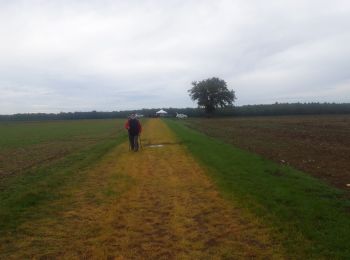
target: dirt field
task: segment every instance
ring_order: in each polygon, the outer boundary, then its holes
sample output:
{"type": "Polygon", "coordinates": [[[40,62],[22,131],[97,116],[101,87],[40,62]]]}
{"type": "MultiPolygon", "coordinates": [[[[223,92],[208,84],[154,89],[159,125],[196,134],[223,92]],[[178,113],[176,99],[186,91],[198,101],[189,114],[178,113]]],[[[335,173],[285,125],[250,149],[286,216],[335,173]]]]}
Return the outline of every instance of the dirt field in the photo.
{"type": "MultiPolygon", "coordinates": [[[[18,228],[15,234],[8,234],[0,237],[0,258],[56,258],[85,259],[89,258],[98,259],[238,259],[256,258],[263,259],[283,258],[283,251],[269,229],[252,216],[222,198],[209,178],[201,167],[190,155],[182,145],[178,143],[174,135],[161,120],[154,119],[148,121],[145,130],[143,143],[144,149],[138,153],[129,152],[126,143],[109,152],[97,165],[85,172],[86,180],[76,185],[68,185],[61,190],[59,198],[51,204],[50,208],[57,208],[56,212],[49,217],[27,221],[18,228]],[[165,144],[160,147],[152,147],[151,144],[165,144]]],[[[48,209],[45,204],[43,210],[48,209]]]]}
{"type": "Polygon", "coordinates": [[[350,183],[350,115],[332,116],[295,116],[275,117],[233,118],[211,119],[191,119],[187,121],[188,125],[209,135],[210,136],[217,137],[238,147],[260,154],[266,158],[271,159],[280,163],[291,165],[315,176],[335,186],[346,190],[350,189],[347,185],[350,183]]]}

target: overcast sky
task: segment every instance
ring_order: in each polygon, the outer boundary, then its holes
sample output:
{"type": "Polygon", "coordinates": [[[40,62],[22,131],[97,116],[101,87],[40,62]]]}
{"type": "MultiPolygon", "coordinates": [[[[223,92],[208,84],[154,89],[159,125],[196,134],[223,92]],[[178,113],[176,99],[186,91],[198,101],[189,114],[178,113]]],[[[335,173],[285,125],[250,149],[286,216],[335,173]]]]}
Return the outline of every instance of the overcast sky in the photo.
{"type": "Polygon", "coordinates": [[[313,101],[326,102],[350,102],[350,1],[294,0],[250,0],[204,1],[196,0],[94,1],[52,0],[42,1],[18,0],[0,1],[0,114],[28,112],[88,111],[93,110],[103,111],[158,107],[174,107],[197,106],[189,97],[187,91],[191,86],[191,82],[215,76],[226,80],[230,88],[236,91],[237,105],[282,102],[308,102],[313,101]]]}

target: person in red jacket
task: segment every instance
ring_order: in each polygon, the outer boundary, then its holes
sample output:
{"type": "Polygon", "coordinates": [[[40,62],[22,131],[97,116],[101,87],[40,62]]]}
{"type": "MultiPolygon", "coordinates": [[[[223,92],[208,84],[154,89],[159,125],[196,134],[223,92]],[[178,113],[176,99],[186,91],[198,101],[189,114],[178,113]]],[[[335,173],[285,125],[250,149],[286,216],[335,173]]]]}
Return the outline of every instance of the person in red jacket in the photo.
{"type": "Polygon", "coordinates": [[[140,135],[142,131],[142,127],[141,124],[134,113],[128,117],[127,123],[126,121],[125,126],[125,127],[128,131],[129,137],[130,147],[132,151],[138,151],[139,147],[139,141],[138,143],[139,135],[140,135]]]}

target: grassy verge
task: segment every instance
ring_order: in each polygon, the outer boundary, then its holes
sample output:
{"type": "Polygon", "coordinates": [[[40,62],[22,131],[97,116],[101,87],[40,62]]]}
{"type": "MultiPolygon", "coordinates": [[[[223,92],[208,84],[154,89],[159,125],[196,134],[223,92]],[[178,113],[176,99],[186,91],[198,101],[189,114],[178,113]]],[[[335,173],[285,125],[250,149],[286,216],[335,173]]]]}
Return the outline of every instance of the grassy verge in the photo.
{"type": "Polygon", "coordinates": [[[241,150],[188,128],[178,121],[166,120],[168,125],[201,163],[209,168],[208,172],[222,192],[224,196],[234,201],[255,214],[265,222],[273,226],[290,256],[294,258],[315,258],[350,259],[350,219],[348,210],[350,205],[349,200],[343,199],[343,192],[328,186],[320,181],[292,168],[280,165],[248,152],[241,150]]]}
{"type": "Polygon", "coordinates": [[[118,144],[126,140],[126,134],[120,134],[117,138],[106,140],[86,149],[69,155],[57,162],[44,166],[32,169],[24,174],[16,176],[7,180],[3,188],[0,192],[0,234],[3,232],[14,232],[22,222],[44,217],[58,209],[51,202],[61,197],[60,189],[66,185],[71,185],[78,184],[85,178],[85,174],[84,170],[91,166],[101,158],[105,153],[118,144]]]}

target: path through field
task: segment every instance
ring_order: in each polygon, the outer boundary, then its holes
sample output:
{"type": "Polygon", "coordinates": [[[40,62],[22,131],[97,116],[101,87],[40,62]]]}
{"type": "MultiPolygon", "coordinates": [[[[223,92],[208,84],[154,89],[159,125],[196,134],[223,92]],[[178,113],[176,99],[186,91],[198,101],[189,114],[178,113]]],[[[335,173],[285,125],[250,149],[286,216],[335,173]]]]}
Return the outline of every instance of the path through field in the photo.
{"type": "Polygon", "coordinates": [[[281,247],[271,238],[269,229],[228,202],[221,197],[212,181],[207,177],[203,168],[193,159],[184,146],[179,143],[174,135],[161,120],[153,119],[147,121],[143,135],[143,150],[137,153],[129,152],[126,143],[109,152],[97,165],[86,171],[86,179],[78,185],[73,185],[63,188],[60,198],[50,206],[58,209],[54,216],[27,222],[21,225],[17,233],[1,239],[0,252],[6,252],[3,256],[19,258],[38,257],[60,258],[135,259],[220,259],[224,258],[233,259],[258,257],[259,258],[283,258],[281,247]],[[151,147],[152,144],[162,144],[162,147],[151,147]]]}

